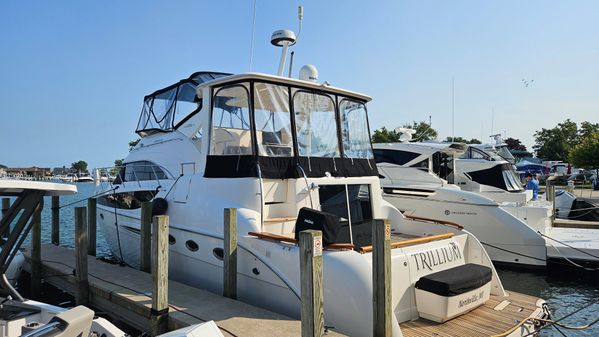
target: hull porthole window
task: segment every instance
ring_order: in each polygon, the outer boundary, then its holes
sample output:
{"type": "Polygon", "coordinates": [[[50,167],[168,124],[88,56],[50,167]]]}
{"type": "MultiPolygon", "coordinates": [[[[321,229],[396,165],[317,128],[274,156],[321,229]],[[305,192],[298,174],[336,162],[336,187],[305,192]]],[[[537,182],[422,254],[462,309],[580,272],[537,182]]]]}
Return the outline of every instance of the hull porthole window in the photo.
{"type": "Polygon", "coordinates": [[[170,234],[168,238],[169,242],[169,245],[174,245],[176,243],[176,239],[171,235],[170,234]]]}
{"type": "Polygon", "coordinates": [[[213,251],[213,255],[219,260],[223,261],[224,255],[224,250],[221,248],[214,248],[213,251]]]}
{"type": "Polygon", "coordinates": [[[191,251],[194,252],[198,251],[199,247],[197,243],[191,240],[187,240],[185,244],[186,248],[191,251]]]}
{"type": "Polygon", "coordinates": [[[258,268],[253,268],[252,270],[253,274],[258,275],[260,274],[260,270],[259,272],[258,268]]]}

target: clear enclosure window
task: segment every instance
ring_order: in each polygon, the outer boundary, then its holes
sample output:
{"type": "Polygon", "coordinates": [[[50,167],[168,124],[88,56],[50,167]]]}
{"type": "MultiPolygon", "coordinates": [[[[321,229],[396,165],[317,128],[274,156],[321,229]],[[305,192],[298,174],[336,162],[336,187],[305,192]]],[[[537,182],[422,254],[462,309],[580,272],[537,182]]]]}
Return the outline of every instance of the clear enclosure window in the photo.
{"type": "Polygon", "coordinates": [[[293,142],[290,111],[289,108],[289,92],[287,87],[263,83],[255,83],[254,88],[254,112],[256,133],[259,155],[266,156],[293,156],[293,142]]]}
{"type": "Polygon", "coordinates": [[[124,173],[124,181],[142,181],[162,179],[167,179],[167,176],[159,166],[148,161],[139,161],[125,164],[124,173]]]}
{"type": "Polygon", "coordinates": [[[218,90],[214,96],[213,101],[211,142],[211,149],[210,153],[213,155],[248,155],[252,154],[252,142],[250,118],[249,107],[249,93],[247,84],[242,84],[223,88],[218,90]]]}
{"type": "Polygon", "coordinates": [[[309,157],[339,157],[340,152],[337,134],[337,127],[335,113],[335,106],[333,101],[330,97],[325,95],[301,91],[297,91],[293,98],[297,138],[299,155],[309,157]]]}
{"type": "Polygon", "coordinates": [[[191,83],[185,83],[178,88],[176,104],[175,110],[173,116],[173,126],[177,126],[181,121],[187,117],[192,113],[200,108],[201,108],[201,99],[196,97],[196,86],[191,83]]]}
{"type": "Polygon", "coordinates": [[[340,104],[339,108],[341,117],[341,125],[344,153],[345,157],[354,158],[364,158],[371,159],[373,156],[370,140],[367,119],[367,114],[365,104],[347,99],[343,99],[340,104]]]}

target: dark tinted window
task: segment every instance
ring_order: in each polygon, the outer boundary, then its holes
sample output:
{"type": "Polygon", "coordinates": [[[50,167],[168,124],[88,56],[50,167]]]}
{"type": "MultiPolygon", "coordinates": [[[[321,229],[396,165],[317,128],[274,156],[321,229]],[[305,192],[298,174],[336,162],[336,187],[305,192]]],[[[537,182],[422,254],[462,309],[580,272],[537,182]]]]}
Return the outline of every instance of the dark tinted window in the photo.
{"type": "Polygon", "coordinates": [[[140,208],[142,202],[150,201],[153,199],[156,192],[153,189],[148,191],[140,191],[119,193],[115,193],[107,194],[98,198],[98,202],[104,206],[115,207],[121,209],[136,209],[140,208]]]}
{"type": "Polygon", "coordinates": [[[404,165],[419,156],[420,154],[412,152],[399,150],[378,149],[374,149],[375,159],[377,163],[389,163],[399,165],[404,165]]]}

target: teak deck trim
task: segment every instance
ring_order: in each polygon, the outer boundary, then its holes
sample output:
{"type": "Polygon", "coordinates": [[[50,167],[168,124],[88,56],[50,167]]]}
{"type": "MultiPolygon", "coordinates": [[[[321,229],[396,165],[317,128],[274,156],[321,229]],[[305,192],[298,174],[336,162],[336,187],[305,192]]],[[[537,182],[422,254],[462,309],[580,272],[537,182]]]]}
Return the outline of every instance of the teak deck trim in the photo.
{"type": "MultiPolygon", "coordinates": [[[[422,237],[411,239],[394,242],[391,242],[391,249],[415,244],[424,243],[440,240],[447,239],[453,237],[455,233],[443,233],[445,234],[440,234],[422,237]]],[[[371,246],[364,246],[360,248],[361,253],[367,253],[372,251],[373,247],[371,246]]]]}
{"type": "Polygon", "coordinates": [[[406,215],[404,214],[405,217],[409,219],[427,221],[425,222],[430,222],[438,224],[448,225],[454,227],[455,227],[461,230],[465,227],[457,223],[445,220],[436,219],[424,217],[410,215],[406,215]]]}
{"type": "MultiPolygon", "coordinates": [[[[298,245],[298,241],[294,238],[284,235],[277,234],[265,232],[248,232],[248,235],[257,237],[257,238],[261,239],[294,244],[298,245]]],[[[325,250],[350,250],[354,249],[354,245],[350,243],[334,243],[323,246],[325,250]]]]}

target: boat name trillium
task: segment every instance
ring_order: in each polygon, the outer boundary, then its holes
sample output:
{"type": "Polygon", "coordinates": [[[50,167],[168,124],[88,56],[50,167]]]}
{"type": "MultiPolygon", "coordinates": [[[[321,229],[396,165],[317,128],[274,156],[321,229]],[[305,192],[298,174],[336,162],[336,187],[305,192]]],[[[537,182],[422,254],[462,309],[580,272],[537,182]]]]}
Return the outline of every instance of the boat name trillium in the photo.
{"type": "Polygon", "coordinates": [[[455,242],[451,242],[445,247],[441,247],[430,250],[423,252],[419,252],[411,254],[411,256],[414,260],[418,271],[425,268],[431,271],[436,267],[450,262],[463,259],[460,249],[459,245],[455,242]]]}

